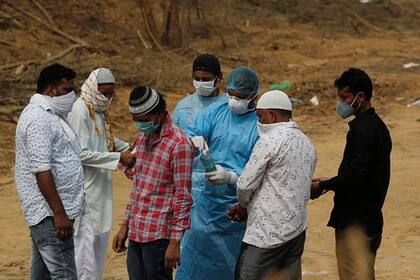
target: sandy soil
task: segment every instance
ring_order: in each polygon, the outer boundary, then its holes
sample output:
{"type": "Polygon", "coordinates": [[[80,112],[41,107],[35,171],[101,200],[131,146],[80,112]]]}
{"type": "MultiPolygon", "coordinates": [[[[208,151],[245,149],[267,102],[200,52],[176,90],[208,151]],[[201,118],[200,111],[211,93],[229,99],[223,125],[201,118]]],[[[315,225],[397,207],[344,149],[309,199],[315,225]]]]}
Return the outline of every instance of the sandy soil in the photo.
{"type": "MultiPolygon", "coordinates": [[[[243,64],[254,68],[260,76],[262,91],[266,90],[269,83],[289,79],[295,84],[289,95],[303,100],[306,104],[295,107],[294,117],[316,146],[319,158],[316,175],[334,176],[341,158],[348,125],[334,113],[335,94],[332,84],[337,75],[350,66],[362,67],[372,76],[375,85],[374,105],[391,130],[393,143],[391,184],[384,208],[385,224],[382,244],[377,257],[377,279],[420,279],[418,268],[420,261],[420,216],[419,211],[420,191],[417,187],[420,177],[419,167],[420,107],[406,108],[407,104],[420,97],[420,67],[405,69],[401,65],[411,62],[420,63],[420,12],[417,0],[374,1],[364,6],[359,1],[335,0],[310,1],[302,0],[265,1],[250,0],[246,1],[199,1],[202,9],[206,12],[206,22],[201,22],[194,17],[182,47],[164,46],[165,52],[154,49],[145,50],[135,34],[139,24],[139,3],[133,0],[83,1],[39,1],[51,15],[57,27],[88,42],[93,47],[78,49],[69,53],[58,61],[77,69],[79,86],[95,66],[108,66],[116,73],[119,91],[110,112],[116,133],[128,140],[132,139],[135,129],[127,112],[128,89],[136,84],[150,84],[168,96],[168,106],[171,111],[177,101],[192,91],[190,69],[193,56],[206,51],[213,52],[220,58],[225,77],[232,68],[243,64]],[[312,106],[307,102],[314,94],[320,99],[320,107],[312,106]]],[[[0,71],[0,233],[0,279],[27,279],[30,268],[30,241],[28,231],[23,219],[13,180],[15,119],[34,91],[34,80],[44,60],[71,45],[66,39],[53,33],[42,25],[0,1],[0,10],[11,15],[19,24],[0,16],[0,71]],[[27,65],[3,69],[1,65],[31,60],[38,61],[27,65]]],[[[332,205],[332,195],[328,194],[309,204],[309,226],[303,262],[304,279],[337,279],[334,250],[334,234],[326,225],[332,205]]],[[[118,173],[114,173],[114,233],[118,228],[128,197],[130,182],[118,173]]],[[[126,279],[125,255],[116,255],[109,249],[104,279],[126,279]]],[[[43,14],[29,1],[15,1],[21,8],[41,18],[43,14]]]]}

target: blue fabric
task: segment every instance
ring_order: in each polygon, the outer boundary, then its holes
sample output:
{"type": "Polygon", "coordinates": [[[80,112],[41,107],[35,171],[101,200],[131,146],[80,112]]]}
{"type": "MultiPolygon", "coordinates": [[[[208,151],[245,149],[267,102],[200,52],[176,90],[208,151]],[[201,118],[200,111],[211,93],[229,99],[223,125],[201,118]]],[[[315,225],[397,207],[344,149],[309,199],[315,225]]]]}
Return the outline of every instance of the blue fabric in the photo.
{"type": "Polygon", "coordinates": [[[76,267],[74,253],[74,246],[73,235],[71,238],[64,240],[57,239],[57,232],[54,223],[53,217],[47,217],[39,223],[33,226],[29,227],[32,241],[32,255],[31,280],[44,279],[57,279],[76,280],[77,278],[76,267]]]}
{"type": "MultiPolygon", "coordinates": [[[[228,95],[224,94],[219,96],[211,97],[203,97],[195,93],[179,101],[174,110],[172,117],[173,122],[186,133],[186,132],[200,113],[201,113],[208,107],[213,104],[217,102],[226,102],[228,99],[228,95]]],[[[193,165],[192,184],[193,190],[197,186],[202,185],[202,179],[204,168],[199,157],[199,153],[195,158],[193,165]]],[[[192,191],[193,201],[197,198],[194,197],[195,192],[192,191]]]]}
{"type": "MultiPolygon", "coordinates": [[[[236,261],[240,251],[241,242],[245,229],[245,223],[238,223],[227,221],[226,216],[229,207],[238,202],[235,185],[214,185],[206,181],[204,171],[194,170],[192,194],[194,202],[191,214],[191,228],[185,234],[182,242],[181,259],[181,266],[177,269],[176,280],[191,279],[197,280],[206,279],[230,280],[234,278],[234,270],[236,261]]],[[[235,115],[229,108],[227,100],[212,104],[196,118],[193,124],[185,131],[188,137],[203,136],[208,144],[210,154],[216,163],[228,170],[233,171],[239,176],[249,158],[254,145],[258,137],[256,126],[258,116],[253,112],[243,115],[235,115]]]]}
{"type": "Polygon", "coordinates": [[[185,132],[189,126],[191,126],[196,117],[206,108],[215,102],[223,100],[227,100],[227,95],[225,94],[213,97],[203,97],[197,94],[198,93],[194,93],[189,96],[184,98],[178,102],[172,114],[172,121],[180,128],[185,132]]]}
{"type": "Polygon", "coordinates": [[[235,90],[240,92],[249,94],[249,96],[253,96],[257,94],[259,90],[259,80],[257,75],[252,69],[245,67],[239,67],[232,70],[227,79],[227,90],[235,90]]]}

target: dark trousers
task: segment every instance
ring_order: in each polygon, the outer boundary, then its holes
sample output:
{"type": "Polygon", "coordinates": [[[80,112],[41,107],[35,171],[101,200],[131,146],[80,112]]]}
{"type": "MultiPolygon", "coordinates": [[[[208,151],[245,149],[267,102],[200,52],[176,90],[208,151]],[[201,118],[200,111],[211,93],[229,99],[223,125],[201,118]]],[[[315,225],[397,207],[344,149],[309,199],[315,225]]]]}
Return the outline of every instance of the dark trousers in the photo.
{"type": "Polygon", "coordinates": [[[165,262],[165,253],[169,243],[169,240],[165,239],[160,239],[155,241],[144,243],[135,242],[130,240],[128,245],[127,262],[127,267],[129,278],[131,280],[172,280],[172,270],[165,269],[164,260],[165,262]]]}
{"type": "Polygon", "coordinates": [[[303,253],[306,232],[304,231],[296,237],[276,248],[268,249],[259,248],[245,243],[242,244],[241,252],[236,265],[235,280],[256,280],[265,279],[298,280],[302,279],[301,270],[301,257],[303,253]]]}

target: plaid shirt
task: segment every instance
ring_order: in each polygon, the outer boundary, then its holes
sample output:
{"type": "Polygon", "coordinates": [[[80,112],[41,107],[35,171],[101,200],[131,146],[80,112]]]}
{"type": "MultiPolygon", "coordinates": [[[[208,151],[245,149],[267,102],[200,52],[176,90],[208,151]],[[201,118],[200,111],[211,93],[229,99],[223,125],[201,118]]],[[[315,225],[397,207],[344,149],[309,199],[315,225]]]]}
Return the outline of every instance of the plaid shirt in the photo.
{"type": "Polygon", "coordinates": [[[194,150],[191,143],[181,130],[173,124],[168,113],[160,130],[160,138],[149,146],[149,136],[139,133],[136,144],[136,162],[133,177],[134,182],[123,223],[129,226],[128,236],[130,240],[141,243],[162,239],[180,240],[185,232],[190,226],[190,212],[192,203],[191,190],[191,179],[194,150]]]}

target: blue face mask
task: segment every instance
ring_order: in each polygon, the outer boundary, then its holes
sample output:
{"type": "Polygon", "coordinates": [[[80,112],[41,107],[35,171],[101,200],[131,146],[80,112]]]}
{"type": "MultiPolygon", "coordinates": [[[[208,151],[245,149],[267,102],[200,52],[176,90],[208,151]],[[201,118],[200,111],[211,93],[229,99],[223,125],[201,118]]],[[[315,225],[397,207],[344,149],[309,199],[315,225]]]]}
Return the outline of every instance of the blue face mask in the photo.
{"type": "Polygon", "coordinates": [[[357,98],[358,94],[357,94],[354,99],[350,105],[340,100],[341,101],[337,101],[336,108],[338,115],[344,119],[345,119],[356,112],[358,109],[360,105],[360,103],[357,109],[356,110],[353,106],[357,98]]]}
{"type": "Polygon", "coordinates": [[[147,134],[151,134],[153,133],[159,128],[160,124],[154,124],[154,121],[146,121],[142,122],[138,121],[136,122],[136,126],[140,131],[142,133],[147,134]]]}

